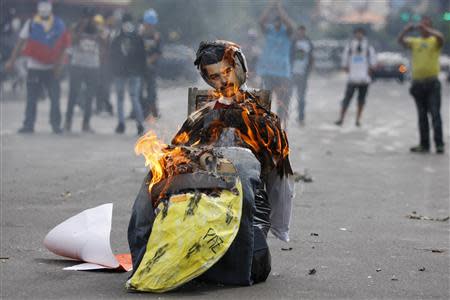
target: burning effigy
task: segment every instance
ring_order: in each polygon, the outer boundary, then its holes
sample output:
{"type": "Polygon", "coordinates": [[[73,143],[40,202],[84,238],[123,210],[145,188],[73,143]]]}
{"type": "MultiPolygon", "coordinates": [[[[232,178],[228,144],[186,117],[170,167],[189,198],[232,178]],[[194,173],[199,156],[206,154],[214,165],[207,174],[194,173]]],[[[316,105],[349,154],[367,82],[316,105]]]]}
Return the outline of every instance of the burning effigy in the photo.
{"type": "Polygon", "coordinates": [[[238,45],[229,41],[201,42],[194,63],[198,68],[203,79],[213,88],[203,105],[190,114],[169,145],[159,140],[153,132],[149,132],[139,139],[135,147],[136,153],[143,155],[150,170],[135,201],[128,229],[128,238],[133,264],[133,272],[126,284],[129,289],[142,291],[163,292],[176,288],[195,278],[209,282],[234,285],[248,285],[265,281],[271,270],[270,252],[266,240],[269,231],[282,241],[289,241],[289,225],[294,192],[292,170],[289,159],[289,148],[286,134],[281,128],[278,117],[263,105],[255,92],[246,87],[247,71],[245,57],[238,45]]]}

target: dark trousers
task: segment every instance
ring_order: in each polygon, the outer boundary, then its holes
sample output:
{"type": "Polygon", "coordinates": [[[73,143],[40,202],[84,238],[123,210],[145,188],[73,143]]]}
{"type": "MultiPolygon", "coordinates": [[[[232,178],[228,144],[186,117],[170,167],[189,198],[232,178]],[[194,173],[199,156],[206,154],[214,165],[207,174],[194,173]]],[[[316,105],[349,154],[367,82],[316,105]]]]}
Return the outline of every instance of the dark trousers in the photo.
{"type": "Polygon", "coordinates": [[[342,105],[343,109],[347,109],[356,90],[358,90],[358,98],[357,98],[359,106],[363,106],[365,103],[368,90],[368,84],[362,84],[350,83],[351,82],[347,83],[344,99],[342,101],[342,105]]]}
{"type": "Polygon", "coordinates": [[[83,120],[83,127],[89,127],[90,120],[92,111],[92,101],[95,94],[97,90],[98,74],[99,74],[98,69],[94,68],[88,68],[84,67],[72,66],[70,70],[70,76],[69,97],[67,109],[66,114],[66,125],[70,126],[72,124],[72,120],[74,108],[77,102],[78,95],[83,83],[84,83],[86,87],[86,91],[85,96],[86,98],[84,102],[85,104],[83,109],[84,113],[83,120]]]}
{"type": "Polygon", "coordinates": [[[150,113],[154,117],[158,117],[159,113],[157,103],[157,94],[156,73],[154,72],[148,72],[144,77],[142,93],[141,94],[141,104],[143,112],[145,119],[150,113]]]}
{"type": "Polygon", "coordinates": [[[418,114],[418,121],[420,137],[420,145],[428,149],[430,147],[429,134],[429,125],[428,114],[431,115],[434,135],[434,139],[436,146],[443,146],[444,144],[443,139],[442,124],[440,112],[441,100],[441,86],[440,81],[436,78],[420,81],[413,81],[410,91],[411,94],[414,98],[418,114]]]}
{"type": "Polygon", "coordinates": [[[53,70],[43,70],[29,69],[27,76],[27,99],[25,113],[25,119],[23,123],[23,127],[29,129],[34,129],[34,125],[36,120],[37,104],[39,98],[42,92],[42,88],[46,89],[51,102],[50,115],[50,123],[54,131],[60,129],[61,118],[60,105],[60,86],[59,81],[55,76],[53,70]]]}
{"type": "Polygon", "coordinates": [[[96,103],[96,110],[99,114],[99,112],[106,111],[112,114],[113,110],[112,105],[110,101],[110,88],[112,77],[109,69],[105,66],[100,66],[99,77],[97,80],[96,103]]]}

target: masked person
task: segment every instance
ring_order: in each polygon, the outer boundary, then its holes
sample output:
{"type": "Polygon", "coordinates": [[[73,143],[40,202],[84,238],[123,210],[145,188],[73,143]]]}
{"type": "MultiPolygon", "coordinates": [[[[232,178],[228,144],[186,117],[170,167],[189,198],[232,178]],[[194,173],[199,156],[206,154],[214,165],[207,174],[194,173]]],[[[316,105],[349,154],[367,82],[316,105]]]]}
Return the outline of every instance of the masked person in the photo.
{"type": "Polygon", "coordinates": [[[157,32],[155,27],[158,22],[158,15],[154,9],[149,9],[144,13],[143,20],[143,25],[141,35],[143,39],[146,53],[146,66],[145,75],[143,79],[143,91],[141,99],[141,103],[144,115],[145,118],[150,114],[155,118],[159,118],[159,114],[157,102],[157,85],[156,81],[157,73],[157,62],[161,55],[161,41],[159,32],[157,32]]]}
{"type": "Polygon", "coordinates": [[[262,77],[264,88],[270,90],[276,95],[277,105],[277,111],[283,126],[285,128],[287,124],[289,107],[289,100],[291,96],[290,79],[291,81],[291,67],[290,54],[292,41],[291,40],[292,35],[296,26],[294,22],[291,20],[279,1],[272,6],[267,7],[261,16],[259,21],[261,29],[265,37],[265,43],[257,65],[257,74],[262,77]],[[276,14],[273,22],[269,22],[270,13],[274,12],[276,14]]]}
{"type": "Polygon", "coordinates": [[[11,56],[5,66],[6,70],[11,70],[20,54],[27,56],[27,66],[28,70],[27,79],[27,97],[25,113],[25,119],[19,133],[33,133],[36,119],[37,107],[37,103],[43,87],[47,90],[51,102],[50,115],[50,122],[53,132],[57,134],[62,133],[61,124],[60,99],[60,86],[59,77],[62,70],[65,50],[70,45],[70,38],[63,21],[58,17],[52,14],[52,4],[46,1],[40,1],[37,7],[37,14],[29,20],[27,20],[19,34],[19,40],[15,47],[11,56]]]}
{"type": "MultiPolygon", "coordinates": [[[[203,79],[214,89],[208,101],[190,115],[172,141],[172,147],[189,147],[202,150],[215,149],[235,165],[243,186],[243,206],[239,230],[234,240],[223,256],[214,265],[208,264],[202,267],[201,279],[224,284],[247,285],[265,281],[271,270],[270,255],[266,240],[269,231],[284,242],[290,240],[288,235],[293,188],[287,136],[281,128],[278,117],[261,105],[260,100],[254,92],[246,87],[247,69],[245,58],[238,45],[227,41],[201,42],[195,62],[203,79]]],[[[134,205],[128,231],[128,237],[135,273],[131,277],[130,284],[131,288],[153,291],[151,287],[145,286],[148,278],[149,264],[155,264],[155,260],[142,262],[146,252],[157,246],[146,243],[151,235],[155,213],[154,196],[149,200],[148,186],[150,181],[146,179],[134,205]]],[[[185,257],[190,258],[192,250],[185,257]]],[[[199,184],[198,179],[191,184],[199,184]]],[[[179,244],[180,249],[187,246],[179,244]]]]}
{"type": "Polygon", "coordinates": [[[348,74],[348,78],[344,98],[342,101],[340,115],[339,119],[334,123],[340,127],[344,121],[345,115],[351,100],[356,90],[358,90],[358,100],[356,120],[356,126],[361,126],[361,118],[365,103],[370,82],[371,82],[370,73],[371,68],[375,67],[376,63],[376,56],[374,48],[369,43],[365,35],[365,30],[362,28],[356,28],[354,31],[354,38],[345,46],[342,56],[342,67],[348,74]]]}
{"type": "Polygon", "coordinates": [[[142,78],[145,72],[145,63],[146,65],[144,42],[137,32],[136,27],[130,14],[125,14],[122,19],[122,26],[119,34],[113,40],[111,45],[110,54],[112,72],[115,77],[115,84],[117,96],[117,110],[119,123],[116,128],[116,133],[121,134],[125,132],[124,99],[125,88],[127,85],[132,103],[133,110],[136,115],[137,132],[140,136],[144,131],[144,117],[140,101],[142,78]]]}
{"type": "Polygon", "coordinates": [[[428,114],[431,114],[434,135],[434,139],[437,153],[444,154],[445,148],[443,138],[441,114],[440,112],[441,100],[441,85],[438,77],[440,70],[439,58],[444,43],[444,39],[442,33],[433,28],[430,18],[424,17],[418,26],[408,25],[401,33],[398,39],[399,43],[412,51],[412,84],[410,90],[411,95],[414,97],[418,114],[418,120],[420,139],[420,144],[410,149],[411,152],[417,152],[422,153],[429,152],[430,148],[429,133],[429,125],[428,114]],[[406,37],[407,33],[418,30],[421,37],[406,37]]]}
{"type": "Polygon", "coordinates": [[[94,20],[95,11],[91,8],[85,8],[83,11],[83,16],[79,22],[75,25],[72,31],[72,44],[71,53],[70,76],[69,96],[64,129],[65,131],[70,132],[72,125],[72,120],[74,108],[82,86],[84,84],[86,89],[83,113],[82,132],[92,133],[93,131],[90,126],[90,122],[92,111],[92,102],[97,90],[98,86],[100,63],[105,41],[102,38],[94,20]]]}
{"type": "Polygon", "coordinates": [[[101,14],[94,15],[94,21],[101,37],[102,43],[100,59],[100,67],[99,71],[100,75],[97,80],[96,101],[96,114],[99,114],[103,111],[107,111],[112,117],[113,113],[113,107],[110,101],[110,86],[111,76],[109,66],[108,55],[110,43],[110,32],[104,18],[101,14]]]}

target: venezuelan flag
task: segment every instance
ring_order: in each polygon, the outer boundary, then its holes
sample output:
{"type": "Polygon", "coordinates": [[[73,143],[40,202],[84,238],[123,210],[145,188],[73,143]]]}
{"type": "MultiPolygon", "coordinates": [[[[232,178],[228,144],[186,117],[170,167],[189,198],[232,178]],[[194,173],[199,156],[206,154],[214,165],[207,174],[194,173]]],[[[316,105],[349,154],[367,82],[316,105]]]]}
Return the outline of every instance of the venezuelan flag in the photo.
{"type": "Polygon", "coordinates": [[[70,44],[70,35],[65,26],[64,22],[59,18],[53,15],[49,21],[45,22],[38,17],[40,16],[35,16],[30,22],[30,30],[29,37],[26,43],[26,45],[23,51],[23,55],[28,56],[44,64],[51,64],[56,63],[61,54],[70,44]]]}

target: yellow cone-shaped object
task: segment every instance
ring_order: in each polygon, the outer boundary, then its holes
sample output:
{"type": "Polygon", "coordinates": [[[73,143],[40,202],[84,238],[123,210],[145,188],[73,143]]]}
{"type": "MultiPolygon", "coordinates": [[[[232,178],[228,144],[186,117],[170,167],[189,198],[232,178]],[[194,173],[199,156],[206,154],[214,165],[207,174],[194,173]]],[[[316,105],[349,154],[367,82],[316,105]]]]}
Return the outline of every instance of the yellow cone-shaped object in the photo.
{"type": "Polygon", "coordinates": [[[214,197],[201,193],[191,193],[175,195],[170,198],[168,202],[158,204],[159,212],[154,222],[153,228],[148,242],[146,252],[138,268],[127,284],[128,288],[141,291],[158,292],[164,292],[175,288],[202,274],[218,261],[227,251],[237,234],[241,218],[243,197],[241,182],[237,178],[236,187],[233,191],[223,189],[218,196],[214,197]]]}

